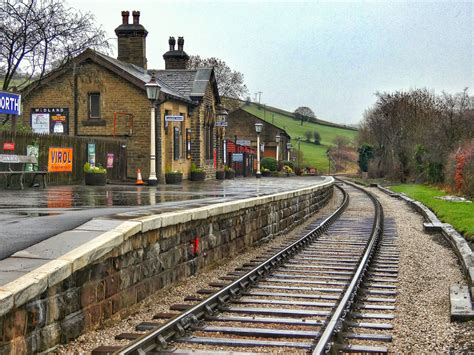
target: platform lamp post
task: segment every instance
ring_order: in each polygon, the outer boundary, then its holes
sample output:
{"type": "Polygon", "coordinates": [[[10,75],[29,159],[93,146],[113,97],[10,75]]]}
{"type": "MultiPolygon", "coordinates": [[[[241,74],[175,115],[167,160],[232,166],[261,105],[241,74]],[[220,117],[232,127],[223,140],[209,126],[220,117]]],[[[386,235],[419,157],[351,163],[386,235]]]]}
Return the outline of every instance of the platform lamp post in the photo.
{"type": "Polygon", "coordinates": [[[225,127],[227,127],[227,125],[228,111],[222,106],[221,105],[218,109],[216,116],[217,116],[217,123],[216,125],[220,126],[222,129],[222,133],[221,137],[222,141],[222,161],[224,165],[226,164],[227,160],[227,149],[225,139],[225,127]]]}
{"type": "Polygon", "coordinates": [[[155,108],[157,99],[158,99],[161,88],[157,81],[153,72],[150,81],[147,83],[145,85],[147,96],[151,103],[151,111],[150,134],[150,171],[148,181],[148,185],[156,186],[158,182],[156,174],[156,147],[155,124],[156,117],[155,108]]]}
{"type": "Polygon", "coordinates": [[[287,152],[287,160],[290,161],[290,154],[292,146],[291,142],[289,142],[286,144],[287,152]]]}
{"type": "Polygon", "coordinates": [[[260,163],[260,133],[262,132],[263,124],[259,122],[255,123],[255,130],[257,134],[257,167],[256,178],[261,178],[260,163]]]}
{"type": "Polygon", "coordinates": [[[298,149],[297,164],[299,170],[300,168],[300,157],[301,153],[300,149],[301,137],[297,137],[298,145],[298,149]]]}
{"type": "Polygon", "coordinates": [[[279,160],[279,152],[280,138],[281,140],[280,134],[277,134],[275,138],[276,144],[276,159],[278,163],[279,160]]]}

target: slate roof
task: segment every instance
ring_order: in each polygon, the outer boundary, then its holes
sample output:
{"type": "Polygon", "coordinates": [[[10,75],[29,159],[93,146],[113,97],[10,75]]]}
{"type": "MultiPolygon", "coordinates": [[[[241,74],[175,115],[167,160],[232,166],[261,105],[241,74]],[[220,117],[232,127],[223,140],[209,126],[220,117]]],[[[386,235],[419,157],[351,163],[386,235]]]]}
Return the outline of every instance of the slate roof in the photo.
{"type": "MultiPolygon", "coordinates": [[[[88,49],[74,59],[80,62],[87,59],[104,63],[104,61],[109,64],[108,67],[111,68],[125,79],[130,81],[141,88],[145,90],[145,84],[150,81],[152,72],[154,72],[157,80],[161,87],[161,91],[167,95],[176,99],[190,103],[198,104],[198,101],[204,96],[207,86],[211,84],[218,100],[220,100],[218,93],[213,70],[212,68],[205,68],[186,70],[147,70],[133,64],[123,62],[104,54],[91,49],[88,49]]],[[[55,72],[53,72],[47,76],[54,77],[55,72]]],[[[28,86],[25,90],[25,94],[29,93],[28,86]]]]}

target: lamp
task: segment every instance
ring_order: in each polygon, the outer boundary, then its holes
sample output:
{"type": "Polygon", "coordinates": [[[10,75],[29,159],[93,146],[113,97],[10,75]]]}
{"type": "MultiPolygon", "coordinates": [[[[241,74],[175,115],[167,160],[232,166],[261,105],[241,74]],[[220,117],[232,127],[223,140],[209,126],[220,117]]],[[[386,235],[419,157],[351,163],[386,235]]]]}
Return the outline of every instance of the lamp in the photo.
{"type": "Polygon", "coordinates": [[[150,134],[150,172],[148,181],[148,185],[154,186],[158,184],[156,173],[156,151],[155,123],[156,117],[155,110],[156,100],[158,99],[161,87],[157,82],[155,77],[155,73],[153,73],[149,82],[145,84],[145,88],[147,93],[147,97],[151,103],[151,111],[150,134]]]}
{"type": "Polygon", "coordinates": [[[279,160],[279,148],[281,136],[279,135],[281,134],[277,134],[275,138],[276,144],[276,159],[278,163],[279,160]]]}
{"type": "Polygon", "coordinates": [[[260,133],[262,132],[263,124],[259,122],[255,123],[255,130],[257,134],[257,167],[256,178],[261,178],[260,165],[260,133]]]}
{"type": "Polygon", "coordinates": [[[222,106],[218,109],[217,114],[217,121],[222,122],[226,122],[227,120],[228,115],[228,111],[223,107],[222,106]]]}
{"type": "Polygon", "coordinates": [[[290,161],[290,153],[292,146],[291,142],[289,142],[286,144],[287,152],[287,160],[290,161]]]}

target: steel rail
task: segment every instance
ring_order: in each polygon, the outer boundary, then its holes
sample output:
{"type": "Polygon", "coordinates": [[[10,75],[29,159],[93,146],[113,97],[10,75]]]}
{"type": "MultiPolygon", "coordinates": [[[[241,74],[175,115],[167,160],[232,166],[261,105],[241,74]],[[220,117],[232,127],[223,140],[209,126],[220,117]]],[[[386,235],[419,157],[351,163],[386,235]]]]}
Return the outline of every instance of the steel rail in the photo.
{"type": "Polygon", "coordinates": [[[203,301],[177,316],[158,328],[142,336],[126,346],[114,353],[123,355],[128,354],[145,354],[158,348],[165,348],[170,340],[177,335],[184,336],[187,330],[198,324],[201,319],[208,315],[212,316],[217,312],[218,308],[237,296],[259,280],[284,261],[293,255],[300,249],[324,233],[329,227],[342,213],[348,205],[349,201],[349,196],[346,191],[339,186],[335,185],[343,194],[343,200],[340,206],[316,228],[309,232],[298,240],[274,255],[232,283],[203,301]]]}
{"type": "Polygon", "coordinates": [[[369,242],[362,257],[358,267],[338,306],[328,322],[326,324],[324,331],[318,339],[317,343],[312,353],[313,355],[317,355],[331,352],[333,344],[333,339],[341,332],[344,320],[349,311],[365,275],[367,269],[370,261],[375,251],[377,245],[383,233],[384,217],[383,209],[380,203],[373,194],[352,183],[345,181],[343,182],[354,187],[366,193],[373,202],[375,210],[375,217],[369,242]]]}

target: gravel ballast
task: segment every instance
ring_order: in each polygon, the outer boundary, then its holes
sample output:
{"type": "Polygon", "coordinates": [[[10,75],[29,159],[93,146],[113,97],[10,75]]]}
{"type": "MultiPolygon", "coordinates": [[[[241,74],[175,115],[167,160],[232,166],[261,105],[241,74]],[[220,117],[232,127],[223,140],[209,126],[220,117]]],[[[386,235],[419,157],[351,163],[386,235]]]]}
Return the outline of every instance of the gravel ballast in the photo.
{"type": "Polygon", "coordinates": [[[450,351],[459,352],[474,351],[474,322],[456,323],[450,321],[449,286],[456,283],[461,284],[466,283],[456,256],[448,244],[439,233],[429,234],[423,231],[423,218],[409,207],[406,203],[383,193],[375,188],[370,189],[378,198],[384,209],[385,216],[394,219],[396,224],[400,249],[400,262],[398,292],[396,307],[396,317],[394,321],[393,341],[389,346],[390,351],[396,353],[446,353],[450,351]]]}

